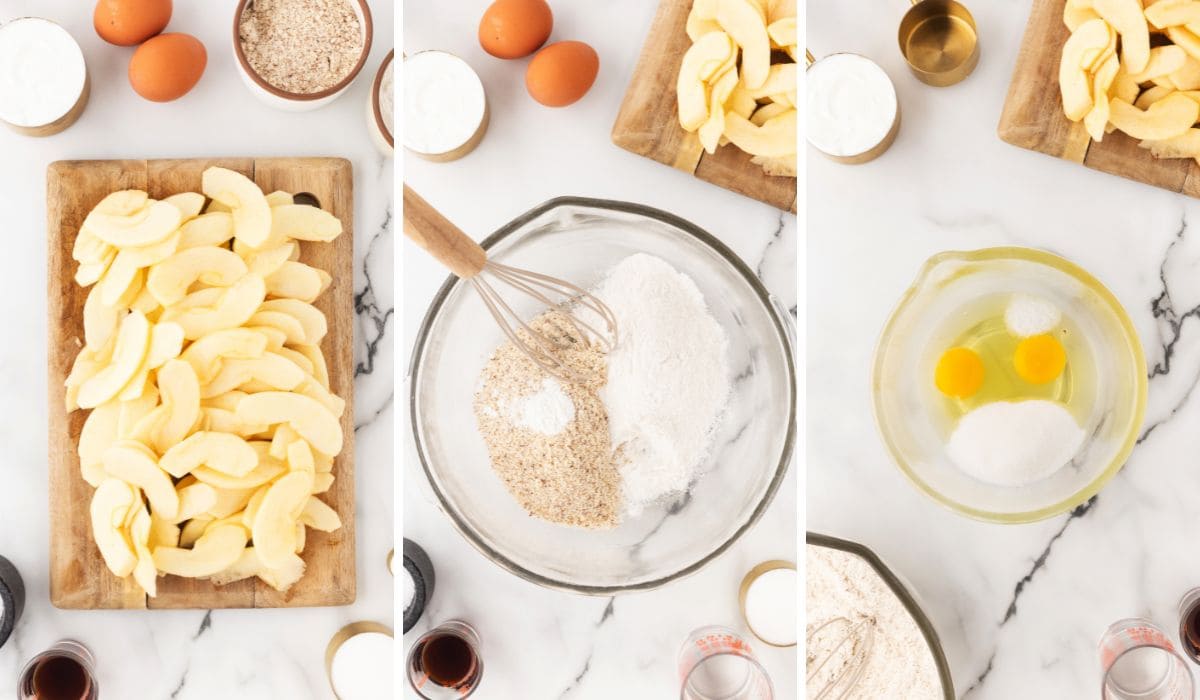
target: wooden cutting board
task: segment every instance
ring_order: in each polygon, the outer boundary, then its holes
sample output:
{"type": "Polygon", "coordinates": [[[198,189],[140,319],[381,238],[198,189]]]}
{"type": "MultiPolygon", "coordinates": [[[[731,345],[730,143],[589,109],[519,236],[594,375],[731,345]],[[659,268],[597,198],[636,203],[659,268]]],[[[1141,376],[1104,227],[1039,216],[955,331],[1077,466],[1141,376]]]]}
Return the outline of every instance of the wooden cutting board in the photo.
{"type": "Polygon", "coordinates": [[[50,598],[55,607],[72,609],[255,608],[342,605],[353,602],[356,595],[353,448],[353,186],[351,163],[337,158],[64,161],[51,164],[47,171],[49,464],[50,598]],[[88,507],[94,490],[80,475],[76,444],[88,411],[65,412],[63,384],[82,342],[82,310],[87,291],[74,283],[76,264],[70,255],[80,224],[94,205],[108,193],[123,189],[145,189],[154,199],[181,192],[199,191],[202,170],[215,165],[243,172],[267,192],[279,190],[313,195],[317,204],[341,219],[345,232],[330,244],[303,242],[302,261],[331,273],[332,286],[314,303],[327,317],[329,331],[321,345],[328,363],[331,390],[347,402],[342,422],[346,445],[334,464],[335,483],[322,498],[339,514],[343,526],[332,534],[309,529],[304,550],[305,575],[283,595],[255,578],[224,586],[171,576],[158,578],[158,597],[148,599],[132,581],[119,580],[107,569],[92,537],[88,507]]]}
{"type": "Polygon", "coordinates": [[[686,22],[693,0],[661,0],[612,132],[612,141],[622,148],[690,173],[703,180],[793,213],[797,211],[797,179],[793,177],[767,176],[761,167],[751,162],[751,156],[731,144],[721,147],[711,156],[704,152],[696,134],[684,131],[678,123],[675,85],[681,59],[692,43],[686,32],[686,22]]]}
{"type": "Polygon", "coordinates": [[[1094,169],[1195,197],[1200,197],[1200,167],[1192,159],[1156,159],[1137,145],[1138,141],[1120,132],[1107,133],[1101,142],[1091,142],[1082,123],[1071,122],[1063,114],[1058,78],[1061,50],[1070,33],[1061,20],[1066,0],[1032,0],[1032,9],[1019,53],[998,129],[999,137],[1010,144],[1079,163],[1094,169]]]}

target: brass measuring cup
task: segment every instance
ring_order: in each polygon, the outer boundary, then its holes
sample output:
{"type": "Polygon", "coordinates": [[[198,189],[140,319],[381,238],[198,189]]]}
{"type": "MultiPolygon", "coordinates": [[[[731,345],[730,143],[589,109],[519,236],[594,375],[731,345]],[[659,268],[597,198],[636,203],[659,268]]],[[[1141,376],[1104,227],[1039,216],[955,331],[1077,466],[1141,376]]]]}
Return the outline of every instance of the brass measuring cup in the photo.
{"type": "Polygon", "coordinates": [[[907,10],[900,23],[898,37],[901,52],[915,76],[924,83],[939,87],[949,86],[959,82],[970,74],[978,63],[979,49],[975,21],[967,8],[955,0],[912,0],[912,6],[907,10]]]}

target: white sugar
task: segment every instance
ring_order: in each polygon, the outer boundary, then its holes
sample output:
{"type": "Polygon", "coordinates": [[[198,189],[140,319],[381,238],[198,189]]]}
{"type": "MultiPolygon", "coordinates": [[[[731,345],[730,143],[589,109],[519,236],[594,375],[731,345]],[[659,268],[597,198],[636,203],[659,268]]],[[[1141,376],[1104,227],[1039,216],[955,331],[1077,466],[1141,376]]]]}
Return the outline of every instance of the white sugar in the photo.
{"type": "Polygon", "coordinates": [[[991,484],[1014,487],[1026,485],[1046,478],[1071,461],[1084,442],[1086,435],[1066,408],[1059,403],[1042,400],[1026,400],[1014,402],[997,402],[981,406],[961,418],[947,445],[947,452],[952,462],[960,469],[976,479],[991,484]]]}
{"type": "Polygon", "coordinates": [[[330,680],[338,697],[344,700],[374,700],[393,697],[394,638],[382,633],[369,632],[355,635],[346,640],[335,653],[330,669],[330,680]]]}
{"type": "Polygon", "coordinates": [[[797,603],[798,581],[797,570],[781,568],[768,571],[755,578],[746,593],[745,612],[747,623],[757,636],[769,643],[780,646],[788,646],[797,643],[797,603]]]}
{"type": "Polygon", "coordinates": [[[538,392],[510,401],[506,407],[506,418],[514,425],[543,435],[552,436],[562,432],[575,417],[575,406],[558,381],[552,377],[545,377],[538,392]]]}
{"type": "Polygon", "coordinates": [[[1046,333],[1054,329],[1061,322],[1061,311],[1052,303],[1042,298],[1021,294],[1013,296],[1006,308],[1004,316],[1006,325],[1009,331],[1019,337],[1027,337],[1046,333]]]}

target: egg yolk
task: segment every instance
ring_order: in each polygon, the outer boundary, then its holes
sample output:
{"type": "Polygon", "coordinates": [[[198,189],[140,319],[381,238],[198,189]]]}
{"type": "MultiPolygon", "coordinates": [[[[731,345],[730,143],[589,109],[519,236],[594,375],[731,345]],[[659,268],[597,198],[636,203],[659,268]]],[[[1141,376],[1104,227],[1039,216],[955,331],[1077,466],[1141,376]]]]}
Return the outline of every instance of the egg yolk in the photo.
{"type": "Polygon", "coordinates": [[[1033,384],[1044,384],[1052,381],[1060,376],[1066,365],[1066,352],[1061,343],[1052,335],[1044,334],[1027,338],[1021,341],[1016,348],[1013,361],[1016,372],[1023,380],[1033,384]]]}
{"type": "Polygon", "coordinates": [[[981,387],[984,377],[984,365],[978,354],[969,348],[955,347],[946,351],[938,361],[935,371],[935,383],[940,392],[946,395],[959,398],[966,398],[976,393],[981,387]]]}

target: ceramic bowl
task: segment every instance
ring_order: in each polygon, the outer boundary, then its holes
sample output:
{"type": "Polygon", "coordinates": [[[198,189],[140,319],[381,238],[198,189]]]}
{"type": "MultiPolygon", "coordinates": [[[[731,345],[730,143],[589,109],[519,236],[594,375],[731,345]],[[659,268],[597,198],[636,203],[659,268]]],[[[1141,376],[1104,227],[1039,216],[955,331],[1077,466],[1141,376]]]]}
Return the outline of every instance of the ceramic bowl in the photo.
{"type": "Polygon", "coordinates": [[[313,110],[328,104],[344,93],[362,71],[371,50],[373,35],[372,16],[366,0],[349,0],[358,18],[363,34],[363,45],[361,55],[350,73],[341,81],[328,89],[313,93],[293,93],[282,90],[270,84],[251,67],[243,50],[239,30],[243,14],[253,4],[254,0],[240,0],[234,13],[232,41],[235,60],[244,83],[256,97],[269,106],[285,111],[300,112],[313,110]]]}

